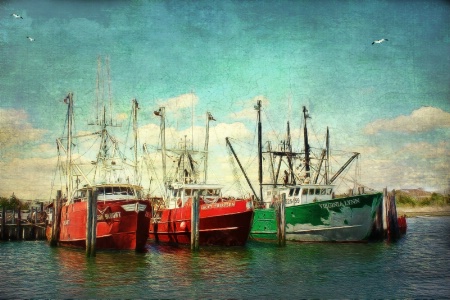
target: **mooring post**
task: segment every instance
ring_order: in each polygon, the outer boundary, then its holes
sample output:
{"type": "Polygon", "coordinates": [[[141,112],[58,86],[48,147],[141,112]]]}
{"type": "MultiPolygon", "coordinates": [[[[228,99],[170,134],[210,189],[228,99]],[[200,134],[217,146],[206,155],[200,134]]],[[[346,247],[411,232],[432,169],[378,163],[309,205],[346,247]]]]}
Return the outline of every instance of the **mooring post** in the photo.
{"type": "Polygon", "coordinates": [[[387,238],[388,224],[387,218],[388,214],[388,208],[387,206],[389,201],[388,199],[388,195],[387,188],[383,188],[383,192],[382,209],[382,221],[383,227],[382,225],[383,233],[383,238],[387,238]]]}
{"type": "Polygon", "coordinates": [[[88,188],[88,197],[86,205],[87,205],[86,209],[87,213],[86,220],[86,256],[90,257],[91,253],[92,241],[91,237],[92,233],[92,197],[93,199],[92,190],[88,188]]]}
{"type": "Polygon", "coordinates": [[[97,199],[98,195],[97,190],[95,187],[92,192],[92,196],[91,215],[92,218],[91,223],[92,228],[91,237],[91,243],[90,256],[96,256],[96,246],[97,226],[97,199]]]}
{"type": "Polygon", "coordinates": [[[281,196],[281,202],[278,203],[276,212],[277,224],[277,231],[278,245],[281,246],[285,246],[286,244],[286,235],[285,231],[286,229],[285,216],[285,212],[286,194],[283,193],[281,196]]]}
{"type": "Polygon", "coordinates": [[[198,191],[195,191],[191,208],[191,250],[195,251],[199,250],[199,196],[198,191]]]}
{"type": "Polygon", "coordinates": [[[50,245],[53,247],[56,246],[59,240],[60,217],[61,211],[61,205],[62,207],[61,198],[62,194],[61,190],[57,190],[56,198],[54,201],[53,205],[52,224],[52,233],[50,245]]]}
{"type": "Polygon", "coordinates": [[[392,192],[390,196],[390,216],[389,220],[390,224],[389,223],[390,233],[390,237],[388,237],[392,240],[397,240],[400,236],[400,232],[398,224],[398,219],[396,206],[395,199],[395,188],[392,192]]]}
{"type": "Polygon", "coordinates": [[[2,212],[1,229],[2,229],[1,232],[2,233],[1,238],[2,240],[6,240],[6,207],[4,206],[2,206],[2,212]]]}
{"type": "Polygon", "coordinates": [[[23,235],[21,223],[22,223],[21,212],[21,207],[19,203],[18,211],[18,215],[17,230],[17,238],[18,240],[22,240],[23,239],[23,235]]]}

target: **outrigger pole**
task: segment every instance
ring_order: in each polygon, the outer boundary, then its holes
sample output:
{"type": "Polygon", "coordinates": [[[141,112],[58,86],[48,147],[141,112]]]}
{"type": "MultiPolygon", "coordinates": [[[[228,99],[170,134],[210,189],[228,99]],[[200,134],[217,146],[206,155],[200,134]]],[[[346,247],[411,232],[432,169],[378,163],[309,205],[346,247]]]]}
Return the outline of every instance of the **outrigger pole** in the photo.
{"type": "Polygon", "coordinates": [[[330,179],[329,184],[332,184],[342,172],[353,160],[353,159],[357,157],[360,153],[354,152],[354,153],[349,159],[337,172],[334,176],[330,179]]]}
{"type": "Polygon", "coordinates": [[[230,142],[228,137],[226,137],[226,143],[229,147],[239,166],[245,177],[247,182],[253,193],[259,202],[261,202],[263,201],[259,199],[248,177],[237,156],[230,142]]]}

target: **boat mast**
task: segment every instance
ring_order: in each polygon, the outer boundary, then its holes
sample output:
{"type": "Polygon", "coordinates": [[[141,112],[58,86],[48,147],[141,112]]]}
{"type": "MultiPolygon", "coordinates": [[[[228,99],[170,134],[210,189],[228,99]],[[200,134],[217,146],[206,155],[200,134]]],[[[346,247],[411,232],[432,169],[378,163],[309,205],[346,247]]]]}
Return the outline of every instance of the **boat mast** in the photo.
{"type": "Polygon", "coordinates": [[[310,158],[309,153],[310,155],[310,149],[308,141],[308,136],[306,120],[310,116],[306,113],[308,112],[305,106],[303,106],[304,124],[304,144],[305,150],[304,148],[305,154],[305,164],[306,178],[309,178],[310,176],[310,158]]]}
{"type": "Polygon", "coordinates": [[[72,174],[72,137],[73,115],[73,93],[69,93],[67,97],[66,97],[64,101],[68,104],[68,126],[67,153],[67,162],[66,160],[67,180],[68,185],[67,188],[67,200],[70,197],[73,189],[72,174]]]}
{"type": "Polygon", "coordinates": [[[287,156],[289,169],[291,174],[290,173],[291,178],[290,182],[293,184],[295,184],[295,177],[292,164],[292,147],[291,142],[290,125],[288,120],[287,125],[287,156]]]}
{"type": "Polygon", "coordinates": [[[135,177],[135,183],[139,182],[138,181],[137,179],[138,177],[138,164],[137,141],[138,137],[137,126],[137,109],[139,109],[137,100],[135,99],[132,100],[132,104],[133,110],[132,108],[133,122],[134,144],[134,153],[135,163],[134,167],[135,177]]]}
{"type": "Polygon", "coordinates": [[[205,145],[204,150],[205,154],[204,165],[204,183],[208,182],[207,181],[208,160],[208,152],[209,134],[209,122],[212,121],[216,121],[210,112],[207,112],[206,125],[206,130],[205,145]]]}
{"type": "Polygon", "coordinates": [[[161,107],[160,106],[159,111],[154,111],[154,114],[161,117],[160,131],[161,137],[162,159],[163,169],[163,183],[166,184],[166,155],[165,150],[166,152],[165,137],[165,107],[161,107]]]}
{"type": "Polygon", "coordinates": [[[261,109],[261,100],[258,100],[256,105],[255,108],[257,111],[258,131],[258,154],[259,174],[258,179],[259,177],[260,195],[260,202],[263,202],[262,181],[263,181],[262,166],[262,134],[261,115],[260,117],[261,109]]]}
{"type": "Polygon", "coordinates": [[[326,153],[325,170],[325,184],[329,184],[328,180],[329,170],[329,135],[329,129],[327,125],[326,140],[326,153]]]}

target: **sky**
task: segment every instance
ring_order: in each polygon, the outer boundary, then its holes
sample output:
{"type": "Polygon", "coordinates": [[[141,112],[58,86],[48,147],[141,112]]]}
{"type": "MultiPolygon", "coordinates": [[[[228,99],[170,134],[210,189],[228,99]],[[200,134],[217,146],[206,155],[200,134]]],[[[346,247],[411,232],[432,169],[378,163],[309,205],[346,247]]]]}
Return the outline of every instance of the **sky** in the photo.
{"type": "MultiPolygon", "coordinates": [[[[301,149],[301,112],[304,105],[308,110],[311,141],[323,146],[325,131],[330,128],[331,154],[361,152],[358,163],[362,184],[375,190],[417,188],[448,193],[450,185],[450,4],[445,1],[174,1],[0,1],[0,196],[9,197],[13,192],[20,199],[49,199],[55,195],[57,155],[55,140],[64,134],[67,105],[62,100],[73,91],[77,129],[92,130],[86,124],[95,117],[98,58],[102,58],[103,74],[109,73],[110,84],[105,86],[113,101],[112,116],[127,128],[132,98],[139,102],[139,140],[155,151],[160,147],[159,134],[160,119],[152,113],[160,107],[166,107],[167,145],[174,146],[184,137],[201,149],[204,142],[206,112],[211,112],[216,121],[210,123],[210,146],[208,178],[226,185],[225,191],[232,193],[237,189],[224,137],[231,137],[252,181],[256,182],[256,112],[253,107],[258,100],[262,101],[263,140],[269,140],[275,145],[285,138],[286,123],[289,119],[295,147],[301,149]],[[379,45],[371,42],[382,38],[388,39],[379,45]],[[109,72],[105,71],[106,57],[109,61],[109,72]]],[[[153,153],[154,168],[142,183],[151,189],[150,178],[155,182],[161,179],[160,164],[153,153]]],[[[119,136],[124,145],[128,143],[129,133],[119,136]]],[[[249,188],[242,184],[245,194],[249,188]]]]}

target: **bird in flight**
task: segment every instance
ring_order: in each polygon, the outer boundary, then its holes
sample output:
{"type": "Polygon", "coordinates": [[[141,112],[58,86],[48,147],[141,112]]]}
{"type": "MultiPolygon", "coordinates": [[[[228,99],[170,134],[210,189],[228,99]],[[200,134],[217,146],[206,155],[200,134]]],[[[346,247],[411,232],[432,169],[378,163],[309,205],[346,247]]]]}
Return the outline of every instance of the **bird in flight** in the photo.
{"type": "Polygon", "coordinates": [[[35,41],[35,39],[31,37],[27,36],[27,39],[31,42],[35,41]]]}
{"type": "Polygon", "coordinates": [[[17,19],[19,19],[17,18],[23,19],[23,17],[17,14],[14,13],[10,15],[12,16],[17,19]]]}
{"type": "Polygon", "coordinates": [[[384,42],[384,41],[388,41],[389,40],[384,38],[382,39],[376,40],[372,42],[372,45],[376,44],[380,44],[384,42]]]}

